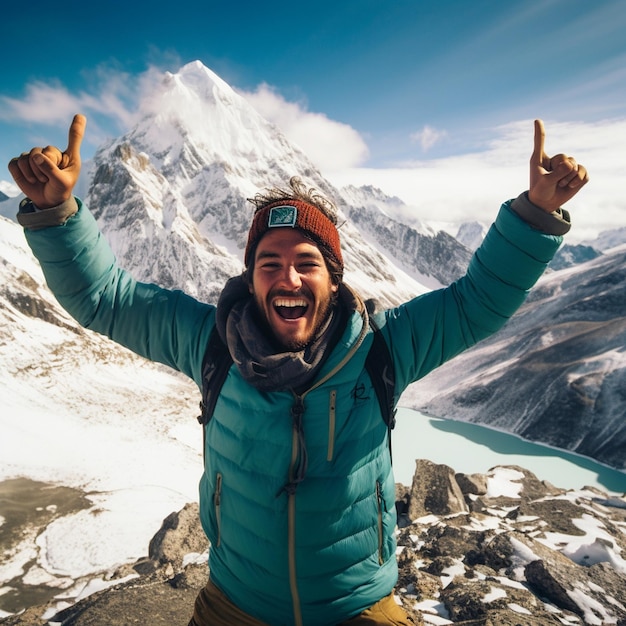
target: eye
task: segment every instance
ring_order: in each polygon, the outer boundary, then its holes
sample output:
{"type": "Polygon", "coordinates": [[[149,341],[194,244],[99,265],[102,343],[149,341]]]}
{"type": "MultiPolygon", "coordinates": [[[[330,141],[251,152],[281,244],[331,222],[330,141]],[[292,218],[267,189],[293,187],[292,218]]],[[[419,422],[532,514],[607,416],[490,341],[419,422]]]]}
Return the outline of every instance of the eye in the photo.
{"type": "Polygon", "coordinates": [[[263,262],[259,263],[259,268],[265,270],[274,270],[279,268],[281,264],[277,261],[261,261],[263,262]]]}
{"type": "Polygon", "coordinates": [[[316,261],[310,260],[309,261],[305,261],[300,263],[298,266],[299,270],[304,271],[309,271],[314,270],[320,267],[320,263],[316,261]]]}

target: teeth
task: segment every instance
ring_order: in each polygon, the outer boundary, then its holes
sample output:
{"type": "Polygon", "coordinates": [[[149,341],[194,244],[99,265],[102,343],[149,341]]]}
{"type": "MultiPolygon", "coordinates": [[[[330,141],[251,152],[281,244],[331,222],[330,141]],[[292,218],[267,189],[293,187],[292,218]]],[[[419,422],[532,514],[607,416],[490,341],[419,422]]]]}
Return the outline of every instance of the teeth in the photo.
{"type": "Polygon", "coordinates": [[[274,306],[279,307],[303,307],[307,306],[306,302],[302,299],[293,299],[279,298],[274,301],[274,306]]]}

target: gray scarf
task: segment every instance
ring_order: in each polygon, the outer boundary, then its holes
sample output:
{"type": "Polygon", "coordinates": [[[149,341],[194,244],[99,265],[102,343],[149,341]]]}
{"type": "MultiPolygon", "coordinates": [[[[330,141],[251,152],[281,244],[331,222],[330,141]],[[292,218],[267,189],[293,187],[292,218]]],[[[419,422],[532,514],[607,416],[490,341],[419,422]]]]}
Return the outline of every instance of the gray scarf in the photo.
{"type": "Polygon", "coordinates": [[[340,330],[343,322],[347,317],[341,307],[346,304],[340,304],[332,309],[330,315],[309,344],[299,351],[277,351],[275,342],[264,323],[244,278],[240,276],[229,279],[218,301],[216,316],[216,324],[221,337],[228,347],[234,362],[245,380],[261,391],[280,391],[289,389],[298,390],[314,379],[332,346],[333,339],[340,330]]]}

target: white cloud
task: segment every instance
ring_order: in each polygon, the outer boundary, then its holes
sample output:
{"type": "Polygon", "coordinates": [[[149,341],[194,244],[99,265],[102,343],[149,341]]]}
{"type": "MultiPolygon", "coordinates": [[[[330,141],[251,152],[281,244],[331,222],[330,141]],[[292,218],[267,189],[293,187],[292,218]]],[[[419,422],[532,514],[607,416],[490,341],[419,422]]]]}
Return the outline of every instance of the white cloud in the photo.
{"type": "Polygon", "coordinates": [[[55,124],[68,119],[76,112],[77,98],[65,88],[58,84],[48,84],[41,82],[36,82],[26,86],[26,97],[17,99],[1,96],[0,101],[3,105],[0,109],[0,118],[8,121],[17,120],[48,124],[55,124]]]}
{"type": "MultiPolygon", "coordinates": [[[[390,195],[397,195],[408,205],[412,217],[427,221],[457,225],[465,221],[491,222],[501,201],[512,198],[528,188],[528,161],[533,148],[533,120],[523,120],[494,129],[494,136],[484,151],[444,158],[406,163],[394,168],[352,168],[327,174],[335,185],[374,185],[390,195]]],[[[626,199],[623,193],[623,186],[626,179],[626,119],[615,119],[594,123],[559,123],[546,120],[546,152],[551,155],[562,152],[572,155],[589,170],[590,182],[567,206],[572,215],[573,227],[568,239],[575,242],[595,237],[600,231],[626,226],[626,199]]]]}
{"type": "Polygon", "coordinates": [[[368,155],[367,145],[358,132],[346,124],[329,119],[325,114],[309,112],[302,103],[288,102],[267,84],[262,84],[253,92],[241,93],[262,116],[277,126],[290,141],[299,146],[322,171],[330,172],[358,166],[364,162],[368,155]]]}
{"type": "Polygon", "coordinates": [[[419,143],[421,145],[423,152],[426,152],[442,139],[447,136],[447,131],[440,131],[428,125],[425,125],[422,130],[414,133],[410,135],[410,141],[419,143]]]}
{"type": "Polygon", "coordinates": [[[87,88],[77,91],[72,91],[57,81],[44,82],[36,81],[25,85],[24,96],[20,98],[0,97],[0,121],[26,123],[32,127],[47,126],[65,130],[74,114],[83,113],[88,117],[89,131],[85,139],[93,146],[99,145],[107,138],[126,131],[135,122],[140,90],[150,72],[147,72],[139,78],[102,66],[91,73],[86,81],[87,88]]]}
{"type": "Polygon", "coordinates": [[[0,119],[9,121],[16,120],[44,124],[53,124],[64,123],[77,112],[100,114],[113,121],[121,127],[127,127],[134,121],[138,90],[145,80],[144,76],[151,74],[149,70],[138,79],[120,71],[102,66],[93,71],[89,76],[87,89],[74,92],[57,81],[46,82],[36,81],[25,85],[25,96],[19,99],[0,96],[0,119]]]}

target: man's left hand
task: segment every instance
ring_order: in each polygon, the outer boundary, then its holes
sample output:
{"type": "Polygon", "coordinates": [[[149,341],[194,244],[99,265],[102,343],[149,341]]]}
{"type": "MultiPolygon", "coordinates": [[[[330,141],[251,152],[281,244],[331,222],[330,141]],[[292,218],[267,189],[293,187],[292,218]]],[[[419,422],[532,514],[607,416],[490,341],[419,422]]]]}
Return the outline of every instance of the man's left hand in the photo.
{"type": "Polygon", "coordinates": [[[574,196],[589,180],[586,168],[576,162],[574,158],[564,154],[558,154],[549,158],[544,151],[545,134],[544,123],[540,120],[535,120],[534,149],[530,159],[530,179],[529,200],[548,213],[554,212],[574,196]]]}

